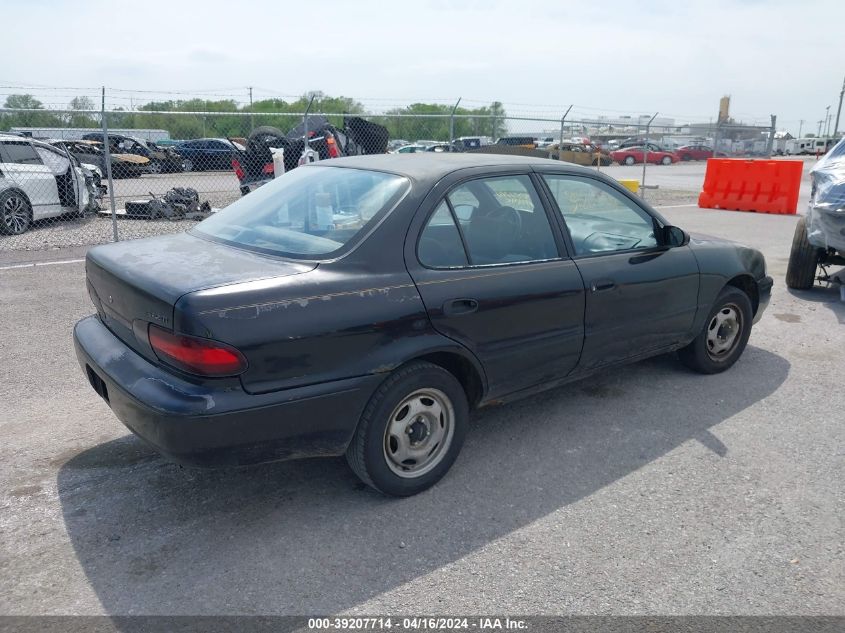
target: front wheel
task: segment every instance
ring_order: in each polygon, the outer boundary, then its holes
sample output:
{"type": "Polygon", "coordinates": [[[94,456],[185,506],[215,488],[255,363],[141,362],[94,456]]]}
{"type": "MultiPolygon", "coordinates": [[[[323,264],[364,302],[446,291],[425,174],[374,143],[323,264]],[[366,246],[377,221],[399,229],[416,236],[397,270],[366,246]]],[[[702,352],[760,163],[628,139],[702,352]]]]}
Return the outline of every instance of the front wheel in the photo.
{"type": "Polygon", "coordinates": [[[686,366],[700,373],[709,374],[719,373],[728,369],[738,360],[745,348],[750,335],[753,317],[752,304],[747,294],[738,288],[727,285],[719,294],[701,332],[690,344],[678,351],[680,359],[686,366]]]}
{"type": "Polygon", "coordinates": [[[814,285],[819,259],[819,249],[811,245],[808,240],[806,222],[806,217],[800,217],[796,226],[790,253],[786,275],[786,286],[792,289],[810,289],[814,285]]]}
{"type": "Polygon", "coordinates": [[[632,156],[627,156],[624,160],[624,164],[627,165],[634,165],[636,161],[634,157],[632,156]]]}
{"type": "Polygon", "coordinates": [[[668,165],[672,164],[672,158],[669,156],[664,156],[662,160],[662,164],[664,165],[668,165]]]}
{"type": "Polygon", "coordinates": [[[413,362],[394,371],[378,389],[367,404],[346,455],[351,468],[362,481],[385,494],[395,496],[409,496],[427,489],[443,477],[456,459],[465,437],[469,407],[463,387],[451,373],[436,365],[425,362],[413,362]]]}

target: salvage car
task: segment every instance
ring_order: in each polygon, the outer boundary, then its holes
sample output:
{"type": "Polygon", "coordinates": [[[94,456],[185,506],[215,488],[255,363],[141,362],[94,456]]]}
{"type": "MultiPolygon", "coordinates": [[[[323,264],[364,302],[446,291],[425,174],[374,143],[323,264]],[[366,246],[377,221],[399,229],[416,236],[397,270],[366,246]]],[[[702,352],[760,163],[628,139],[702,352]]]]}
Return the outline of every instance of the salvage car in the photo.
{"type": "MultiPolygon", "coordinates": [[[[111,133],[107,135],[109,140],[109,150],[111,154],[132,154],[148,159],[147,171],[151,173],[174,173],[184,171],[183,158],[171,147],[161,147],[152,142],[144,139],[111,133]]],[[[102,141],[103,135],[98,132],[83,134],[83,140],[102,141]]]]}
{"type": "MultiPolygon", "coordinates": [[[[61,149],[66,149],[82,163],[94,165],[99,169],[102,175],[106,175],[106,160],[102,142],[93,140],[72,140],[56,139],[48,142],[61,149]]],[[[110,158],[113,179],[140,177],[150,163],[149,159],[135,154],[110,154],[110,158]]]]}
{"type": "Polygon", "coordinates": [[[91,183],[87,181],[86,175],[81,166],[72,156],[48,144],[17,136],[0,134],[0,234],[19,235],[27,231],[34,221],[57,217],[68,214],[74,217],[82,217],[88,209],[93,207],[91,183]]]}
{"type": "Polygon", "coordinates": [[[786,281],[788,287],[795,289],[810,289],[818,281],[822,283],[837,283],[845,288],[845,273],[833,274],[829,268],[833,266],[845,266],[845,140],[844,138],[811,169],[812,186],[810,200],[806,215],[799,218],[797,222],[787,268],[786,281]]]}
{"type": "Polygon", "coordinates": [[[716,238],[688,235],[613,180],[593,170],[546,159],[468,153],[424,154],[350,157],[306,165],[289,172],[181,234],[114,243],[89,249],[86,260],[87,287],[97,313],[78,322],[73,333],[79,362],[91,385],[129,429],[167,456],[185,463],[216,465],[344,454],[361,480],[388,495],[415,494],[439,481],[455,460],[465,437],[470,409],[517,399],[621,364],[676,350],[686,366],[708,375],[729,369],[741,356],[752,328],[769,302],[772,282],[760,251],[716,238]]]}
{"type": "Polygon", "coordinates": [[[226,170],[231,170],[231,163],[236,147],[231,140],[216,138],[205,138],[186,141],[174,145],[174,149],[179,153],[183,160],[183,171],[226,170]]]}
{"type": "Polygon", "coordinates": [[[679,161],[679,157],[674,153],[656,149],[640,147],[630,147],[610,152],[611,159],[619,164],[630,165],[637,163],[642,163],[647,159],[648,163],[657,164],[669,165],[679,161]]]}
{"type": "Polygon", "coordinates": [[[324,116],[316,115],[308,118],[306,131],[306,121],[302,122],[285,134],[277,128],[270,126],[261,126],[251,133],[245,146],[233,141],[235,150],[230,164],[239,181],[241,194],[245,195],[276,177],[273,150],[283,150],[282,163],[286,172],[294,169],[305,161],[304,154],[310,155],[309,160],[326,160],[344,156],[366,154],[383,154],[387,152],[389,134],[387,128],[359,117],[344,117],[342,129],[336,127],[324,116]],[[308,140],[306,149],[306,135],[308,140]]]}
{"type": "Polygon", "coordinates": [[[701,145],[686,145],[678,148],[675,152],[681,161],[704,160],[714,157],[714,153],[713,149],[707,146],[701,145]]]}
{"type": "Polygon", "coordinates": [[[577,143],[569,143],[568,142],[551,144],[544,149],[549,152],[549,157],[555,159],[579,165],[590,166],[609,166],[613,161],[609,154],[600,150],[597,146],[591,144],[577,143]]]}

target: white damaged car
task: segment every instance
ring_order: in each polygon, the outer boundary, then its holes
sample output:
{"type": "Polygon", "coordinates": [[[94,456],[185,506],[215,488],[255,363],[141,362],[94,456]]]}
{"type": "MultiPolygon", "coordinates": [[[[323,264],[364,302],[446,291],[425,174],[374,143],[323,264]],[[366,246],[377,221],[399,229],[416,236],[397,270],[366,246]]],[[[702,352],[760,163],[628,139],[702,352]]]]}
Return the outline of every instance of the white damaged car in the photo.
{"type": "Polygon", "coordinates": [[[76,159],[59,149],[32,139],[0,133],[0,234],[17,235],[26,232],[34,221],[63,216],[82,217],[87,210],[93,208],[96,202],[91,186],[82,167],[76,159]]]}

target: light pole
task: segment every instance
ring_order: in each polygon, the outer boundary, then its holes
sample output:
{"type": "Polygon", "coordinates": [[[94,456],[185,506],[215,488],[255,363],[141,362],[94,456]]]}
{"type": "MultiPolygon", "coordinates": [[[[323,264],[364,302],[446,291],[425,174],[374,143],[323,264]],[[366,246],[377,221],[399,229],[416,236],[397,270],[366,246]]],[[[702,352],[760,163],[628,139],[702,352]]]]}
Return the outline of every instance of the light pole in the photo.
{"type": "Polygon", "coordinates": [[[822,125],[824,122],[823,120],[819,120],[818,123],[818,131],[817,136],[820,137],[821,137],[822,125]]]}
{"type": "Polygon", "coordinates": [[[826,107],[825,128],[825,137],[829,136],[828,135],[829,129],[829,124],[830,116],[829,112],[830,108],[830,104],[826,107]]]}
{"type": "Polygon", "coordinates": [[[801,133],[803,126],[804,121],[803,119],[799,121],[799,129],[797,138],[801,138],[801,133]]]}
{"type": "Polygon", "coordinates": [[[844,78],[842,88],[840,92],[839,101],[834,128],[833,136],[836,137],[838,132],[841,110],[842,110],[843,96],[845,96],[845,80],[844,78]]]}

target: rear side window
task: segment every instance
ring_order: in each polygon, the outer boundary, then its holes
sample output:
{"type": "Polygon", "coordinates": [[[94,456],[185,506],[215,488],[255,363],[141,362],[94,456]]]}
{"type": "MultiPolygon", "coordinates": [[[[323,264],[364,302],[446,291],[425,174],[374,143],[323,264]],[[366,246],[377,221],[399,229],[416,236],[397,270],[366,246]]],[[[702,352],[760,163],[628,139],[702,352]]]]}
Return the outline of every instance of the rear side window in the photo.
{"type": "Polygon", "coordinates": [[[421,235],[418,250],[419,261],[427,267],[436,268],[462,267],[468,264],[466,255],[458,228],[448,205],[444,199],[429,220],[421,235]]]}
{"type": "Polygon", "coordinates": [[[4,162],[18,164],[29,164],[40,165],[42,162],[35,150],[29,143],[21,142],[8,142],[2,144],[2,157],[4,162]]]}
{"type": "Polygon", "coordinates": [[[433,214],[421,235],[418,250],[420,262],[427,266],[437,268],[523,263],[557,258],[559,255],[550,224],[544,208],[529,177],[524,175],[475,179],[459,186],[451,191],[433,214]]]}

